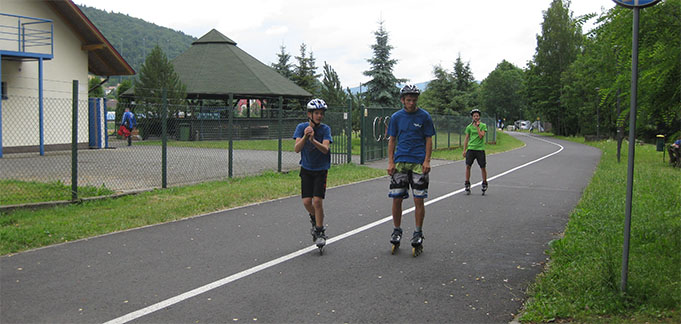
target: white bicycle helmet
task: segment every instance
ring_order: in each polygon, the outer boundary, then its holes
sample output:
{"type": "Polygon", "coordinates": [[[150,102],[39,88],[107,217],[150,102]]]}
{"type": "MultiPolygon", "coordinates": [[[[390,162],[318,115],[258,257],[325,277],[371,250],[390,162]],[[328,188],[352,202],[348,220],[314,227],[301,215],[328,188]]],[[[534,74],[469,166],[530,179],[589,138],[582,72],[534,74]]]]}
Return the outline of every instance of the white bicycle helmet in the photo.
{"type": "Polygon", "coordinates": [[[420,89],[414,85],[408,84],[407,83],[400,91],[400,96],[401,98],[405,96],[410,94],[417,95],[417,96],[420,95],[420,89]]]}
{"type": "Polygon", "coordinates": [[[324,110],[328,109],[328,107],[324,100],[316,98],[311,100],[310,100],[307,105],[307,110],[317,110],[319,109],[324,110]]]}

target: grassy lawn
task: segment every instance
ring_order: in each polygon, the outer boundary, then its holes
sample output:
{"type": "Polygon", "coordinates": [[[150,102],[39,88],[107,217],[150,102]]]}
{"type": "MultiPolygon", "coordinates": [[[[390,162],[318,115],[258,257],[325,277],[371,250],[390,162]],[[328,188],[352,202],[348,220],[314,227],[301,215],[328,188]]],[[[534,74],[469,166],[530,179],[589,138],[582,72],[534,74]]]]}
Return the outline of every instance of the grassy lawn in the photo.
{"type": "MultiPolygon", "coordinates": [[[[628,288],[626,295],[620,293],[621,270],[627,173],[627,142],[623,143],[621,163],[616,162],[616,141],[586,142],[602,150],[602,157],[591,181],[571,215],[563,237],[550,243],[550,261],[546,270],[530,288],[529,299],[520,320],[526,322],[632,323],[660,322],[665,323],[681,323],[681,206],[681,170],[672,168],[662,161],[662,152],[656,152],[654,145],[636,146],[629,263],[628,288]]],[[[583,143],[583,139],[568,139],[583,143]]]]}
{"type": "Polygon", "coordinates": [[[450,133],[437,131],[437,136],[433,136],[433,145],[439,149],[446,149],[448,146],[453,147],[458,147],[460,138],[462,142],[465,135],[461,135],[457,133],[453,132],[450,133]]]}
{"type": "MultiPolygon", "coordinates": [[[[30,182],[14,180],[0,180],[0,202],[4,205],[22,204],[48,201],[71,200],[71,186],[58,182],[45,183],[37,182],[30,182]]],[[[114,192],[104,187],[82,186],[78,188],[78,194],[79,198],[107,195],[113,194],[114,192]]]]}
{"type": "MultiPolygon", "coordinates": [[[[282,174],[270,172],[259,176],[236,178],[225,181],[217,181],[188,186],[157,190],[119,198],[85,202],[81,204],[62,206],[37,210],[18,210],[13,212],[0,214],[0,255],[22,251],[39,247],[147,225],[166,222],[214,211],[287,196],[300,194],[300,180],[297,172],[282,174]]],[[[352,164],[337,166],[333,166],[328,175],[328,186],[331,187],[385,175],[385,171],[352,164]]]]}

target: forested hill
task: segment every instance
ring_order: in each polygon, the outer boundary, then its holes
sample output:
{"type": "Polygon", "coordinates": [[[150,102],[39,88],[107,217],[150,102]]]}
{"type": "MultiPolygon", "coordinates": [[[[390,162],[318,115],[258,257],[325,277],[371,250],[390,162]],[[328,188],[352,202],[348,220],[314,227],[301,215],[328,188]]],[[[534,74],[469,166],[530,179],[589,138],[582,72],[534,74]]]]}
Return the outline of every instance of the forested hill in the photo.
{"type": "Polygon", "coordinates": [[[156,25],[145,21],[141,19],[132,17],[126,14],[109,12],[86,6],[79,5],[79,7],[132,67],[138,72],[145,58],[157,44],[159,45],[169,59],[173,59],[190,47],[192,42],[196,40],[196,38],[178,31],[156,25]]]}

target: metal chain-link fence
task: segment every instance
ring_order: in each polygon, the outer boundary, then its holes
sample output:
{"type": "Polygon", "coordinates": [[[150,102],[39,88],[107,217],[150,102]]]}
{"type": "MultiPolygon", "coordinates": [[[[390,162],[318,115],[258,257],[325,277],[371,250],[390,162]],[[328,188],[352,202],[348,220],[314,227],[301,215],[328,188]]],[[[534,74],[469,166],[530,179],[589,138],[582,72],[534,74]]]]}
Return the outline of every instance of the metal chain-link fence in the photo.
{"type": "MultiPolygon", "coordinates": [[[[362,157],[361,155],[362,163],[372,161],[383,159],[387,157],[387,148],[388,140],[387,131],[391,116],[395,112],[400,108],[380,107],[362,108],[361,124],[362,136],[361,147],[362,157]]],[[[470,124],[472,120],[470,116],[462,116],[431,114],[436,133],[433,137],[433,149],[443,149],[461,147],[465,138],[465,127],[470,124]]],[[[482,117],[481,121],[489,126],[485,136],[485,143],[496,143],[496,129],[494,119],[487,117],[482,117]]]]}
{"type": "MultiPolygon", "coordinates": [[[[306,112],[296,103],[289,104],[279,97],[262,100],[242,100],[229,103],[185,105],[155,104],[126,104],[135,116],[137,124],[132,131],[130,142],[118,133],[122,118],[108,119],[104,99],[45,98],[40,105],[40,98],[14,96],[2,104],[3,127],[0,154],[0,205],[9,205],[58,200],[75,200],[89,196],[190,184],[260,174],[268,171],[281,172],[299,169],[300,154],[294,152],[293,132],[298,124],[307,121],[306,112]],[[60,196],[55,192],[66,192],[60,196]]],[[[385,158],[387,140],[383,135],[390,114],[398,109],[386,108],[379,111],[373,108],[365,109],[376,113],[370,116],[363,111],[361,137],[354,140],[358,147],[352,156],[352,107],[349,103],[345,106],[329,107],[323,122],[331,127],[333,139],[331,150],[333,164],[356,163],[385,158]]],[[[462,133],[470,117],[432,115],[437,134],[434,138],[434,148],[459,147],[462,143],[462,133]]],[[[495,127],[488,127],[487,142],[495,141],[495,127]]],[[[495,123],[485,120],[490,126],[495,123]]]]}
{"type": "MultiPolygon", "coordinates": [[[[280,172],[299,169],[300,154],[294,152],[293,132],[298,124],[307,121],[306,111],[289,107],[281,100],[275,99],[269,101],[247,102],[248,107],[233,105],[198,106],[194,105],[173,106],[165,104],[129,105],[136,118],[137,125],[132,131],[130,145],[125,137],[118,134],[122,116],[107,121],[91,100],[78,100],[78,121],[72,129],[72,99],[44,99],[44,117],[33,116],[37,121],[4,129],[3,154],[0,165],[0,206],[50,200],[68,200],[73,197],[45,197],[45,187],[50,185],[72,187],[76,198],[108,192],[121,192],[180,185],[258,174],[268,171],[280,172]],[[73,129],[77,132],[77,150],[72,144],[73,129]],[[96,137],[103,130],[101,139],[96,137]]],[[[333,165],[351,162],[351,107],[329,107],[324,122],[332,128],[333,141],[331,148],[333,165]]],[[[16,113],[15,107],[36,107],[39,98],[15,98],[10,105],[4,104],[2,113],[6,116],[16,113]]]]}

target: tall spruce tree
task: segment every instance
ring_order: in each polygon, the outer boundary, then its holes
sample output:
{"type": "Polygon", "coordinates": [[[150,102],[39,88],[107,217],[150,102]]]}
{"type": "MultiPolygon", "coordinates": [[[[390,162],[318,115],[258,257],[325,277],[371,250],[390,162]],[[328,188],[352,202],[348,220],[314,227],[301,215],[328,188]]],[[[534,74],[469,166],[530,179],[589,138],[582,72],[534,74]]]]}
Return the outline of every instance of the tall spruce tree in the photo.
{"type": "Polygon", "coordinates": [[[400,105],[398,84],[408,81],[405,79],[399,79],[394,76],[393,71],[394,66],[398,61],[390,58],[390,52],[393,47],[388,44],[388,33],[384,28],[382,20],[379,24],[379,29],[374,34],[376,37],[376,44],[371,46],[373,50],[374,54],[373,58],[367,60],[371,66],[370,70],[364,72],[365,76],[371,77],[371,80],[366,83],[367,87],[367,91],[365,95],[370,104],[387,107],[400,105]]]}
{"type": "Polygon", "coordinates": [[[289,61],[291,59],[291,55],[287,53],[284,45],[280,45],[280,51],[277,55],[278,59],[277,63],[270,64],[275,70],[283,76],[291,80],[293,76],[292,65],[289,61]]]}
{"type": "Polygon", "coordinates": [[[156,46],[147,57],[140,70],[139,77],[135,80],[134,87],[136,101],[138,106],[143,105],[146,112],[156,117],[161,116],[163,90],[166,89],[166,97],[169,103],[169,113],[173,114],[179,107],[177,106],[186,103],[186,86],[181,81],[172,64],[159,46],[156,46]]]}
{"type": "Polygon", "coordinates": [[[454,111],[465,114],[465,112],[477,106],[477,102],[475,99],[475,91],[477,87],[470,67],[470,63],[468,62],[464,64],[459,54],[454,64],[454,68],[452,74],[453,89],[451,95],[450,108],[454,111]]]}
{"type": "Polygon", "coordinates": [[[454,88],[459,91],[466,92],[472,89],[472,85],[475,81],[470,66],[470,61],[464,64],[461,58],[460,53],[455,62],[453,72],[452,78],[454,83],[454,88]]]}
{"type": "Polygon", "coordinates": [[[334,69],[326,62],[324,62],[323,71],[323,76],[321,92],[321,98],[325,100],[328,105],[339,106],[343,106],[346,104],[347,96],[342,86],[338,75],[334,69]]]}
{"type": "Polygon", "coordinates": [[[296,56],[297,64],[294,69],[292,79],[297,85],[311,93],[315,96],[319,94],[320,83],[318,79],[316,79],[322,75],[317,73],[316,61],[311,51],[308,58],[307,53],[306,43],[302,43],[300,47],[300,56],[296,56]]]}

